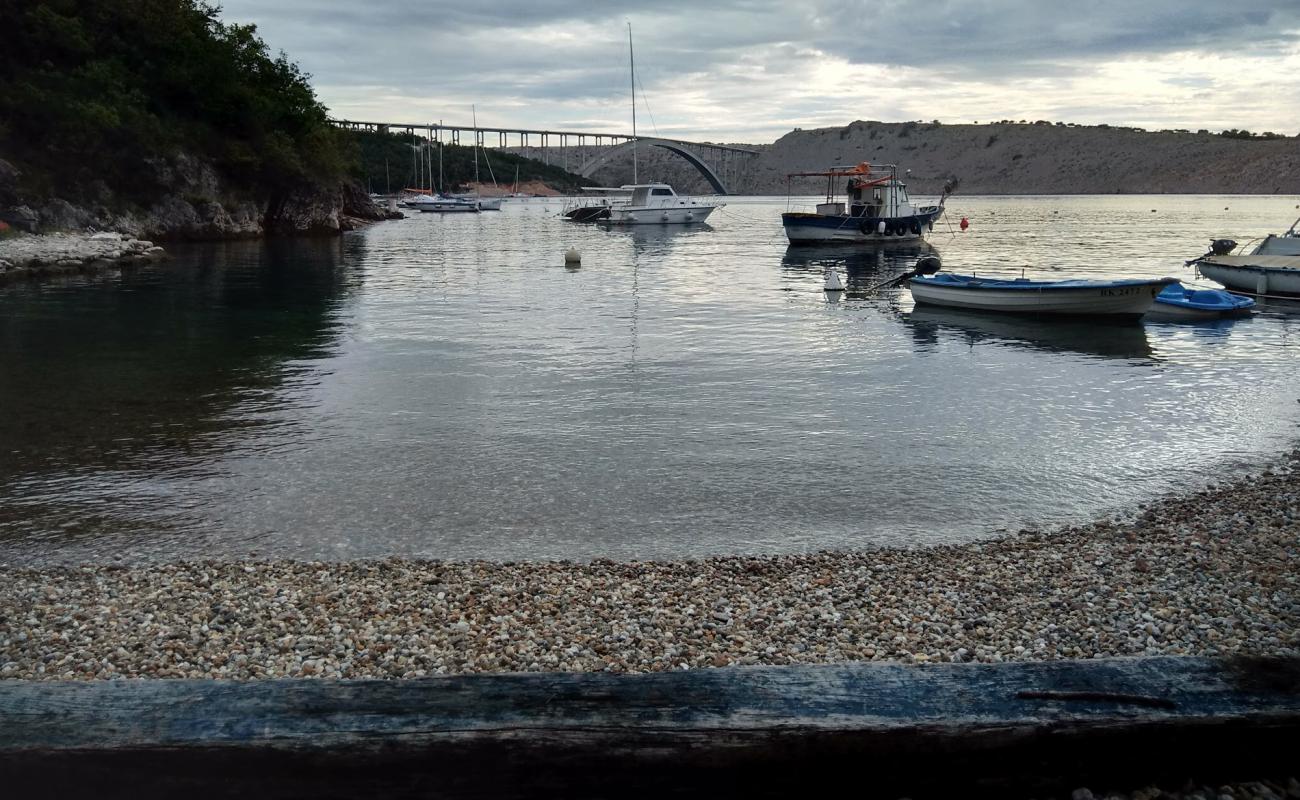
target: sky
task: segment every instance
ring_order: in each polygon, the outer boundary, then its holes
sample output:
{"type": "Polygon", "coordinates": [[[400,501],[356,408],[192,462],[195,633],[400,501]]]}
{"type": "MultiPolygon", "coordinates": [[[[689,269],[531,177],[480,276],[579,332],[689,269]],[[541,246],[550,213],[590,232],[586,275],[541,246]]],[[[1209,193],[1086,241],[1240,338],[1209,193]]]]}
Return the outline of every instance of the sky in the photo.
{"type": "Polygon", "coordinates": [[[856,120],[986,122],[1004,119],[1216,131],[1232,128],[1300,135],[1300,0],[960,0],[710,0],[654,0],[650,2],[516,0],[223,0],[221,17],[225,22],[253,23],[272,51],[283,51],[310,75],[318,97],[337,119],[469,125],[475,113],[481,126],[624,133],[632,132],[628,29],[630,22],[638,83],[637,129],[640,134],[701,141],[769,143],[795,128],[839,127],[856,120]]]}

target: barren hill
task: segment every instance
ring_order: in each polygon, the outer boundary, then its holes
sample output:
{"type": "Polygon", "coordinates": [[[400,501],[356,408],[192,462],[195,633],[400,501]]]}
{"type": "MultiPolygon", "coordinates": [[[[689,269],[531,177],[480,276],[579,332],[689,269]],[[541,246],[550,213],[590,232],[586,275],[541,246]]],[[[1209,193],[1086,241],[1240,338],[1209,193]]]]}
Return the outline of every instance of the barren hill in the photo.
{"type": "MultiPolygon", "coordinates": [[[[1127,128],[1005,123],[948,125],[936,123],[855,121],[844,127],[792,131],[772,144],[758,146],[762,153],[749,162],[729,188],[736,194],[785,194],[788,172],[821,170],[833,164],[893,163],[910,172],[909,187],[916,194],[937,194],[947,178],[959,177],[962,194],[1222,193],[1261,194],[1300,194],[1300,137],[1269,139],[1236,139],[1206,132],[1151,132],[1127,128]]],[[[652,163],[654,174],[687,191],[709,191],[707,184],[683,161],[657,148],[652,163]]],[[[819,193],[825,181],[809,177],[794,185],[796,193],[819,193]]]]}

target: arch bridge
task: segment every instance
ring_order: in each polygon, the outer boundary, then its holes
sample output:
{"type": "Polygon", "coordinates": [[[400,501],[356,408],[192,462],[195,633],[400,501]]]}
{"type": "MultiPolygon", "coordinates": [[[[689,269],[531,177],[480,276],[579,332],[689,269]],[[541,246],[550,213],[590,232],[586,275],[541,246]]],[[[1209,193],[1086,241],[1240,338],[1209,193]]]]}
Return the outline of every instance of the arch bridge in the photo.
{"type": "Polygon", "coordinates": [[[523,154],[574,172],[583,177],[589,177],[602,167],[631,153],[637,147],[650,146],[662,148],[682,158],[704,177],[718,194],[728,194],[727,182],[734,183],[746,163],[760,152],[751,148],[657,137],[633,136],[627,134],[453,125],[442,123],[400,123],[330,119],[331,123],[344,129],[371,131],[385,134],[400,132],[437,142],[461,145],[466,137],[479,147],[488,147],[489,138],[495,135],[497,149],[516,149],[523,154]]]}

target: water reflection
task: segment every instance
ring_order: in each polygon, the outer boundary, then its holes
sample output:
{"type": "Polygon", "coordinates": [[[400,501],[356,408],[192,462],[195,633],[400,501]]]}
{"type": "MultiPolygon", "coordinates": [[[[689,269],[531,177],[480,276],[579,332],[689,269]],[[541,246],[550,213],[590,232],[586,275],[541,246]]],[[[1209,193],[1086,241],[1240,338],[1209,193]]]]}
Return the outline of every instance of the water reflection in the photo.
{"type": "Polygon", "coordinates": [[[900,315],[901,320],[910,327],[917,352],[932,352],[945,335],[972,346],[987,343],[1058,352],[1071,352],[1095,357],[1151,360],[1155,356],[1142,323],[1086,320],[1043,319],[918,305],[909,313],[900,315]]]}
{"type": "MultiPolygon", "coordinates": [[[[784,276],[789,281],[805,284],[812,275],[821,276],[830,268],[842,272],[845,289],[843,297],[849,299],[867,299],[883,282],[912,270],[917,259],[924,255],[938,255],[938,250],[927,241],[915,241],[870,245],[850,245],[840,244],[787,246],[781,262],[784,276]]],[[[840,297],[828,295],[828,299],[836,300],[840,297]]]]}
{"type": "Polygon", "coordinates": [[[650,255],[666,253],[676,245],[703,236],[713,233],[715,229],[708,222],[688,225],[613,225],[603,224],[599,226],[613,236],[625,238],[632,243],[634,251],[639,255],[650,255]]]}
{"type": "Polygon", "coordinates": [[[332,356],[339,331],[337,310],[360,279],[340,265],[365,248],[359,239],[294,242],[230,242],[189,247],[173,246],[174,261],[104,280],[21,286],[5,292],[0,327],[0,500],[0,529],[8,539],[49,533],[75,537],[80,531],[120,531],[123,527],[164,528],[186,517],[185,505],[169,495],[166,476],[183,474],[191,481],[213,477],[212,461],[255,427],[301,425],[292,415],[305,399],[294,387],[312,379],[312,362],[332,356]],[[128,505],[133,522],[124,521],[128,505]]]}
{"type": "MultiPolygon", "coordinates": [[[[175,263],[120,278],[0,292],[0,562],[264,556],[354,558],[400,554],[438,558],[653,558],[967,541],[999,529],[1082,521],[1191,484],[1279,450],[1295,438],[1299,316],[1269,309],[1227,327],[1154,325],[1109,331],[1045,322],[913,310],[906,288],[868,289],[911,268],[932,246],[787,248],[776,201],[737,203],[709,226],[605,228],[563,224],[542,207],[445,220],[424,215],[326,242],[214,245],[178,250],[175,263]],[[821,281],[828,265],[848,279],[852,299],[828,308],[821,281]],[[581,270],[561,267],[569,247],[581,251],[581,270]],[[925,482],[948,487],[942,494],[916,491],[925,482]]],[[[1065,218],[1050,230],[1025,224],[1044,208],[1044,200],[962,198],[975,222],[969,234],[937,238],[950,270],[1009,271],[1027,264],[1059,264],[1081,278],[1166,273],[1169,257],[1201,246],[1208,215],[1223,200],[1183,198],[1180,213],[1150,230],[1137,256],[1114,248],[1112,219],[1150,212],[1150,199],[1052,200],[1065,218]]]]}

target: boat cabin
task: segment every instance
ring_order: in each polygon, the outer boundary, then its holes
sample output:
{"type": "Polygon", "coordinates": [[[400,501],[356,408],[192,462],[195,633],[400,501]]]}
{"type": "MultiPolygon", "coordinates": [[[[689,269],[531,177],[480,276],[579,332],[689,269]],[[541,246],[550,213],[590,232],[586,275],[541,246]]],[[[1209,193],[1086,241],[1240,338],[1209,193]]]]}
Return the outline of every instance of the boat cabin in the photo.
{"type": "Polygon", "coordinates": [[[677,196],[674,190],[668,184],[649,184],[639,185],[630,186],[632,193],[628,204],[635,206],[662,205],[665,201],[669,201],[677,196]]]}
{"type": "Polygon", "coordinates": [[[893,178],[882,181],[855,178],[849,180],[846,190],[850,217],[891,217],[900,216],[899,209],[910,209],[910,203],[905,185],[893,178]]]}
{"type": "Polygon", "coordinates": [[[870,164],[865,163],[849,166],[836,166],[825,172],[809,172],[793,173],[787,177],[806,176],[827,177],[826,200],[816,206],[818,215],[845,216],[860,218],[890,218],[909,215],[915,213],[905,186],[897,177],[896,165],[870,164]],[[839,178],[847,178],[844,202],[837,199],[839,178]]]}

